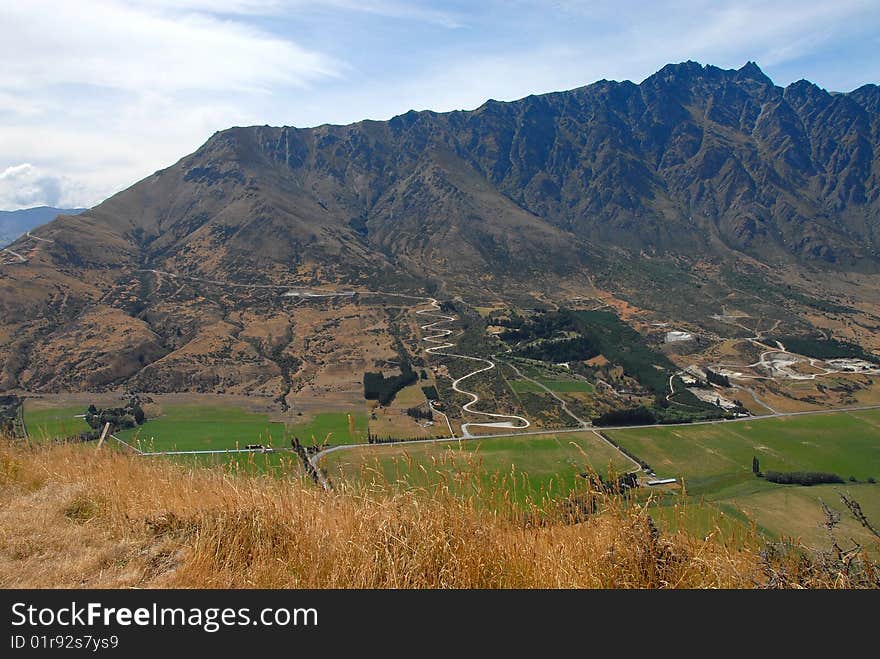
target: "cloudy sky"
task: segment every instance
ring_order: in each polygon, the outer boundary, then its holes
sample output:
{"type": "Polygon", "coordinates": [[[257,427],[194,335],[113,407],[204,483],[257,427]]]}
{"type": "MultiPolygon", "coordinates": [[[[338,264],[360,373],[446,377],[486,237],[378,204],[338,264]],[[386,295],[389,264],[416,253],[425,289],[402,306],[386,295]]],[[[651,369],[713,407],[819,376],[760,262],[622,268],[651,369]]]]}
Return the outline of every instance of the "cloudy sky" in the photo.
{"type": "Polygon", "coordinates": [[[780,85],[805,77],[830,90],[847,91],[880,78],[880,4],[877,0],[717,1],[556,0],[0,0],[0,210],[42,205],[89,206],[191,152],[217,130],[234,125],[262,124],[307,126],[387,118],[411,109],[471,109],[490,98],[509,100],[535,93],[571,88],[604,78],[640,81],[667,63],[691,59],[733,69],[753,59],[780,85]]]}

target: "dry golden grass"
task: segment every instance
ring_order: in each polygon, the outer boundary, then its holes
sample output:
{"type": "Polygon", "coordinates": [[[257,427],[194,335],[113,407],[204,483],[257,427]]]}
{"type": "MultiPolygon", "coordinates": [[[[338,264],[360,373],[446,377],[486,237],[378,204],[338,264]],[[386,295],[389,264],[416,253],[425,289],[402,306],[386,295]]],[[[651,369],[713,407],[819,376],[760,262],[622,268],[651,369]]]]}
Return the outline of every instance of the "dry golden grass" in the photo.
{"type": "Polygon", "coordinates": [[[712,535],[703,540],[683,534],[661,535],[656,531],[646,509],[609,496],[599,499],[599,512],[576,524],[564,515],[525,516],[503,506],[490,511],[477,500],[452,495],[441,486],[430,493],[393,487],[325,492],[300,479],[237,474],[221,469],[191,468],[77,444],[46,446],[16,445],[4,440],[0,446],[0,587],[200,587],[405,588],[662,587],[852,586],[853,579],[819,564],[800,550],[768,551],[758,537],[729,547],[712,535]]]}

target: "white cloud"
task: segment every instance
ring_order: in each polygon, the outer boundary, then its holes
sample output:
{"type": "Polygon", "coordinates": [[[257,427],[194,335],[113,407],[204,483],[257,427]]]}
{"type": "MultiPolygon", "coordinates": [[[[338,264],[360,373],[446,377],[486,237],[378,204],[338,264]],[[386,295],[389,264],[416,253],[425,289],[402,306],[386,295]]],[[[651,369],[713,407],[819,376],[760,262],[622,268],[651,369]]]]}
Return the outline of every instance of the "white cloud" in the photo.
{"type": "Polygon", "coordinates": [[[69,202],[76,197],[77,192],[71,182],[65,178],[51,175],[28,163],[23,163],[5,169],[0,174],[0,208],[8,209],[27,208],[37,206],[69,207],[76,205],[69,202]]]}
{"type": "Polygon", "coordinates": [[[458,28],[464,25],[463,18],[455,13],[411,1],[377,0],[289,0],[287,6],[291,7],[302,6],[318,6],[323,5],[327,7],[378,15],[389,18],[412,20],[439,25],[449,28],[458,28]]]}
{"type": "Polygon", "coordinates": [[[412,108],[444,110],[476,107],[490,97],[502,100],[583,85],[601,78],[640,80],[666,63],[690,59],[732,68],[753,58],[782,84],[818,71],[838,76],[826,86],[843,90],[880,77],[877,58],[846,62],[845,55],[817,56],[825,47],[844,51],[849,43],[877,40],[880,9],[875,0],[783,0],[770,4],[753,0],[722,3],[712,0],[669,0],[647,3],[630,0],[495,0],[482,3],[394,0],[37,0],[0,2],[0,172],[13,170],[0,191],[0,208],[19,206],[22,199],[57,200],[64,205],[90,205],[196,149],[215,131],[233,125],[346,123],[365,118],[384,119],[412,108]]]}
{"type": "Polygon", "coordinates": [[[338,77],[345,67],[332,57],[227,16],[275,11],[279,3],[263,0],[192,0],[151,2],[132,0],[29,1],[0,3],[0,131],[0,169],[7,167],[0,208],[18,207],[28,203],[71,203],[89,206],[198,147],[213,131],[238,123],[263,123],[260,109],[277,102],[279,97],[308,89],[320,81],[338,77]],[[201,12],[209,8],[221,15],[201,12]]]}
{"type": "Polygon", "coordinates": [[[80,0],[75,3],[46,0],[0,4],[0,23],[4,26],[0,52],[4,65],[0,70],[0,89],[31,89],[36,85],[86,85],[133,91],[148,89],[155,93],[173,93],[187,90],[232,91],[267,91],[283,85],[304,86],[318,79],[339,74],[339,65],[330,58],[245,24],[194,12],[172,13],[106,0],[80,0]]]}
{"type": "MultiPolygon", "coordinates": [[[[727,68],[737,68],[753,59],[769,73],[782,73],[775,82],[783,85],[811,74],[801,64],[826,44],[856,39],[865,26],[878,25],[880,6],[865,0],[840,0],[832,4],[818,0],[784,0],[770,5],[752,0],[726,4],[707,0],[642,2],[634,0],[522,0],[515,4],[520,11],[510,25],[522,29],[520,41],[505,49],[427,63],[422,75],[390,84],[380,80],[376,87],[345,90],[339,95],[344,99],[327,105],[332,109],[356,107],[372,118],[383,118],[410,108],[440,110],[473,109],[487,99],[512,100],[531,94],[570,89],[602,79],[641,81],[667,63],[691,59],[727,68]],[[585,20],[592,30],[582,38],[540,38],[546,28],[537,15],[553,15],[556,26],[585,20]]],[[[852,68],[868,80],[880,74],[877,61],[839,64],[838,69],[852,68]]],[[[852,89],[843,85],[830,83],[833,89],[852,89]]],[[[498,0],[499,12],[510,0],[498,0]]],[[[496,20],[498,12],[487,19],[496,20]]]]}

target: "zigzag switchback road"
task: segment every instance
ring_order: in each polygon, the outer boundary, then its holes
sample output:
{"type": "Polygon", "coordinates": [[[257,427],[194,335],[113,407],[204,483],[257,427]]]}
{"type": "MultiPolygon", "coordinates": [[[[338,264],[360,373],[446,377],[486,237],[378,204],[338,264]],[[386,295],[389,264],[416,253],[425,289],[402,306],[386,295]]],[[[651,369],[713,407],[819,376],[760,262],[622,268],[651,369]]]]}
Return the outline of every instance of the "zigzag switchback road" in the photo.
{"type": "MultiPolygon", "coordinates": [[[[557,434],[583,432],[593,427],[585,425],[556,429],[525,430],[532,425],[526,418],[516,415],[482,411],[471,409],[481,400],[477,393],[461,388],[460,383],[478,374],[491,370],[496,367],[496,363],[489,359],[445,351],[456,344],[444,340],[454,332],[450,329],[437,327],[443,324],[454,322],[456,317],[442,313],[440,304],[436,298],[384,291],[354,291],[341,292],[325,291],[311,291],[300,294],[307,298],[346,296],[382,296],[402,298],[418,301],[418,305],[428,304],[427,308],[416,311],[416,315],[432,315],[440,319],[420,326],[422,330],[432,330],[437,333],[421,338],[424,342],[435,344],[424,350],[430,354],[479,362],[483,365],[454,380],[452,386],[454,390],[471,398],[461,409],[468,413],[507,421],[466,422],[461,424],[462,435],[457,437],[446,414],[431,406],[433,410],[443,416],[450,431],[450,437],[388,442],[387,445],[419,444],[491,439],[530,435],[557,434]],[[519,431],[513,432],[475,435],[470,432],[471,427],[496,428],[519,431]]],[[[733,423],[763,419],[876,409],[880,409],[880,405],[859,406],[794,412],[774,412],[764,415],[673,424],[664,424],[668,426],[686,426],[733,423]]],[[[324,488],[330,488],[330,483],[319,467],[320,459],[333,452],[366,446],[368,444],[345,444],[326,448],[313,454],[309,460],[324,488]]],[[[298,287],[285,285],[234,284],[185,276],[154,270],[147,270],[159,276],[180,277],[222,286],[267,288],[290,291],[298,287]]],[[[182,455],[206,451],[143,452],[143,456],[182,455]]],[[[603,426],[601,430],[635,429],[657,427],[656,424],[630,426],[603,426]]],[[[265,452],[267,449],[237,449],[236,452],[265,452]]],[[[232,450],[218,450],[213,452],[228,453],[232,450]]]]}

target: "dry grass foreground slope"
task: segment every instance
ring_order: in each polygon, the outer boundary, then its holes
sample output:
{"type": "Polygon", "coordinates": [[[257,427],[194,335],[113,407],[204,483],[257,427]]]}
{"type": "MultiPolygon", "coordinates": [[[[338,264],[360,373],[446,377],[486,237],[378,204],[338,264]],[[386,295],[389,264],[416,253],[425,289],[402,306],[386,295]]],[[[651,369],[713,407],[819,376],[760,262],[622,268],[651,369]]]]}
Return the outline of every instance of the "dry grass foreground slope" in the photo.
{"type": "Polygon", "coordinates": [[[79,444],[34,446],[0,443],[0,587],[325,587],[386,588],[629,587],[844,587],[880,584],[880,569],[859,557],[849,563],[811,556],[796,548],[769,547],[756,537],[729,547],[712,535],[700,540],[683,534],[659,535],[642,506],[623,506],[614,497],[600,500],[600,512],[577,524],[560,516],[541,524],[528,524],[512,510],[488,511],[475,500],[451,496],[442,487],[430,494],[391,488],[325,493],[303,481],[227,473],[221,469],[189,468],[159,460],[152,461],[79,444]]]}

